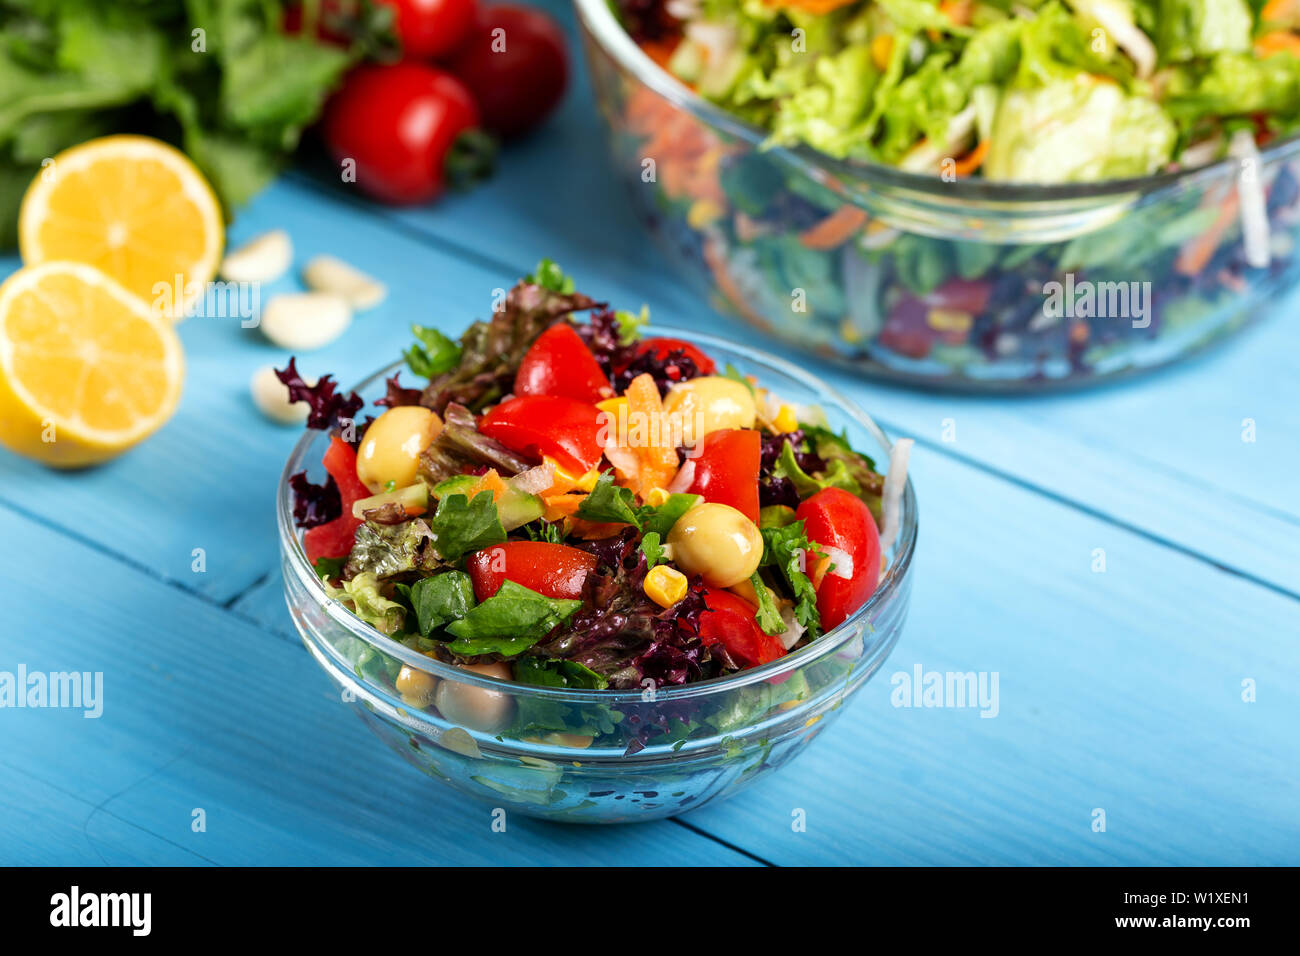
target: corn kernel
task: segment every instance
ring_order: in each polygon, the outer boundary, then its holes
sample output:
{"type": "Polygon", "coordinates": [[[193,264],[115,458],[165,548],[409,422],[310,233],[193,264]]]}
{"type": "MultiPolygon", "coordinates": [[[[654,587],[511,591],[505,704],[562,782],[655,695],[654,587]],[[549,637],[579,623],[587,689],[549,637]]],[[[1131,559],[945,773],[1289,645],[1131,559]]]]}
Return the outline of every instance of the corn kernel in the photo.
{"type": "Polygon", "coordinates": [[[658,487],[653,487],[645,497],[645,504],[656,507],[661,506],[668,501],[670,495],[665,489],[658,487]]]}
{"type": "Polygon", "coordinates": [[[870,52],[874,65],[882,72],[887,70],[891,62],[894,43],[893,36],[886,34],[879,34],[872,38],[870,45],[870,52]]]}
{"type": "Polygon", "coordinates": [[[927,324],[936,331],[965,333],[969,331],[973,323],[974,317],[971,313],[957,310],[934,308],[927,315],[927,324]]]}
{"type": "Polygon", "coordinates": [[[647,596],[662,607],[668,608],[674,605],[684,597],[688,586],[687,578],[679,571],[665,565],[658,565],[650,570],[646,576],[643,588],[647,596]]]}
{"type": "Polygon", "coordinates": [[[792,406],[788,404],[782,404],[773,423],[775,430],[779,433],[788,433],[796,430],[798,426],[797,416],[792,406]]]}
{"type": "Polygon", "coordinates": [[[721,205],[711,199],[701,199],[694,202],[688,209],[687,218],[688,224],[693,228],[698,229],[707,225],[721,216],[725,211],[721,205]]]}
{"type": "Polygon", "coordinates": [[[626,396],[616,396],[596,403],[596,407],[603,411],[608,413],[613,416],[617,417],[619,413],[619,409],[628,406],[628,400],[626,396]]]}

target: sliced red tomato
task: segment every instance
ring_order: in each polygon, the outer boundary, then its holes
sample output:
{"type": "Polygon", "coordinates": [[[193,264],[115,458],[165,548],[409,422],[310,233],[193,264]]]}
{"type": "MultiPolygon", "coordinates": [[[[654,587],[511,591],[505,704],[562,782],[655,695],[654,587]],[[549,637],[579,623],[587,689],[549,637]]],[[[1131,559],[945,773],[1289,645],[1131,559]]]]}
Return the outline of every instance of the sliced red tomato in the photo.
{"type": "Polygon", "coordinates": [[[706,501],[728,505],[738,510],[757,524],[759,517],[759,493],[758,486],[761,458],[761,438],[758,431],[750,429],[721,429],[707,433],[697,445],[694,458],[694,476],[688,492],[701,495],[706,501]]]}
{"type": "Polygon", "coordinates": [[[479,431],[520,454],[538,459],[547,456],[554,458],[562,467],[574,474],[585,474],[598,464],[603,454],[603,447],[599,439],[603,413],[592,404],[561,396],[520,396],[501,403],[487,413],[479,422],[479,431]]]}
{"type": "Polygon", "coordinates": [[[467,559],[467,568],[474,588],[476,599],[480,602],[495,594],[507,579],[550,598],[563,599],[581,598],[587,576],[596,568],[597,558],[586,551],[565,545],[538,541],[513,541],[493,546],[474,553],[467,559]]]}
{"type": "Polygon", "coordinates": [[[849,492],[839,488],[826,488],[801,503],[796,512],[796,519],[805,521],[805,532],[810,542],[835,549],[832,559],[837,566],[823,577],[817,589],[818,607],[822,628],[828,630],[839,625],[868,599],[874,591],[879,577],[881,552],[877,525],[866,504],[849,492]]]}
{"type": "Polygon", "coordinates": [[[757,625],[755,608],[748,602],[727,590],[705,587],[702,594],[709,609],[702,614],[700,620],[700,637],[706,645],[721,643],[736,662],[746,667],[753,667],[773,661],[785,654],[785,650],[777,636],[767,634],[757,625]]]}
{"type": "Polygon", "coordinates": [[[516,376],[514,390],[515,396],[544,395],[562,396],[592,404],[615,395],[608,379],[600,367],[590,349],[569,323],[561,321],[543,332],[524,356],[516,376]]]}
{"type": "Polygon", "coordinates": [[[353,448],[338,435],[334,435],[321,462],[339,488],[342,512],[338,518],[304,531],[303,546],[309,561],[313,563],[319,558],[334,558],[346,556],[352,549],[356,530],[363,522],[352,515],[353,502],[370,496],[371,492],[358,478],[356,470],[356,454],[353,448]]]}
{"type": "Polygon", "coordinates": [[[643,340],[637,345],[636,354],[653,353],[657,360],[665,360],[674,350],[681,350],[687,358],[691,359],[701,374],[706,375],[713,374],[716,370],[716,363],[697,347],[683,340],[669,337],[651,337],[643,340]]]}

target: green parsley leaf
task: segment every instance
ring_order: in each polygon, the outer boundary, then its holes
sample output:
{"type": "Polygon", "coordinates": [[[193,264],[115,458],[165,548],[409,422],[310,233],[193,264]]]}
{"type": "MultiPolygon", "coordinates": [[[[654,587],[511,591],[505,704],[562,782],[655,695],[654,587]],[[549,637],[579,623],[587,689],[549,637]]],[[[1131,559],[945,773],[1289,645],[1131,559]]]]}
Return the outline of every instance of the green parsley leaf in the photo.
{"type": "Polygon", "coordinates": [[[637,515],[639,524],[647,534],[652,532],[658,534],[661,540],[665,538],[679,519],[703,500],[702,496],[696,494],[674,493],[662,504],[658,506],[645,505],[638,509],[637,515]]]}
{"type": "Polygon", "coordinates": [[[647,556],[647,568],[652,568],[665,560],[664,555],[664,549],[660,543],[660,535],[656,532],[648,532],[643,536],[638,549],[647,556]]]}
{"type": "Polygon", "coordinates": [[[536,284],[552,292],[564,295],[573,294],[575,287],[573,279],[565,275],[562,269],[552,260],[547,258],[540,260],[533,274],[526,276],[524,282],[536,284]]]}
{"type": "Polygon", "coordinates": [[[614,312],[619,331],[619,340],[621,345],[628,345],[640,338],[643,329],[650,321],[648,305],[643,305],[639,313],[635,314],[627,311],[621,310],[614,312]]]}
{"type": "Polygon", "coordinates": [[[809,562],[820,559],[821,553],[806,537],[804,521],[800,520],[786,526],[762,529],[761,533],[764,541],[764,554],[760,566],[772,566],[779,570],[795,602],[795,616],[797,621],[807,629],[810,637],[820,635],[820,619],[817,609],[816,592],[805,570],[809,562]]]}
{"type": "Polygon", "coordinates": [[[771,593],[763,579],[760,571],[755,570],[750,579],[759,602],[755,617],[761,629],[769,635],[776,635],[784,633],[786,626],[782,618],[771,593]]]}
{"type": "Polygon", "coordinates": [[[506,538],[491,491],[486,490],[477,493],[471,502],[464,493],[447,495],[440,500],[436,513],[428,522],[434,547],[445,562],[454,562],[467,553],[504,542],[506,538]]]}
{"type": "Polygon", "coordinates": [[[531,646],[557,626],[563,623],[582,606],[582,601],[549,598],[507,579],[496,594],[469,610],[464,617],[448,625],[445,629],[457,639],[448,646],[451,651],[466,656],[499,653],[505,656],[514,656],[531,646]]]}
{"type": "Polygon", "coordinates": [[[861,496],[862,488],[849,472],[844,459],[836,459],[831,462],[827,470],[818,477],[809,475],[797,464],[793,443],[787,440],[783,445],[781,453],[773,469],[773,475],[786,478],[790,480],[800,498],[805,498],[827,487],[836,487],[841,488],[857,496],[861,496]]]}
{"type": "Polygon", "coordinates": [[[607,470],[600,475],[593,489],[579,505],[576,512],[577,516],[588,521],[599,522],[628,523],[640,527],[640,522],[633,504],[635,497],[631,490],[614,484],[614,475],[612,470],[607,470]]]}
{"type": "Polygon", "coordinates": [[[431,379],[457,366],[461,357],[461,346],[437,329],[412,324],[411,329],[416,338],[417,342],[403,353],[408,366],[413,374],[422,378],[431,379]]]}

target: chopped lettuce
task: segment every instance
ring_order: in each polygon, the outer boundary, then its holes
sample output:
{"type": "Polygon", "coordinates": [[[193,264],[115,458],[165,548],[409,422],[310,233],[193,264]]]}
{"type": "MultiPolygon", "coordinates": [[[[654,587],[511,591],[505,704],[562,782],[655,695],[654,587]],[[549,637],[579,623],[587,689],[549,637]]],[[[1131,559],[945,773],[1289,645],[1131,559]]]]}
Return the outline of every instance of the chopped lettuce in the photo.
{"type": "Polygon", "coordinates": [[[993,126],[984,173],[991,180],[1033,182],[1077,182],[1141,176],[1155,172],[1172,158],[1178,131],[1158,105],[1146,98],[1126,94],[1118,85],[1083,76],[1068,80],[1057,80],[1034,90],[1009,90],[1002,98],[993,126]]]}
{"type": "Polygon", "coordinates": [[[1251,49],[1252,14],[1245,0],[1158,0],[1157,39],[1162,61],[1168,63],[1180,63],[1220,53],[1246,53],[1251,49]]]}
{"type": "Polygon", "coordinates": [[[363,573],[341,583],[337,589],[326,585],[328,596],[350,605],[358,618],[371,625],[384,634],[392,635],[403,629],[405,622],[405,608],[398,602],[385,597],[381,594],[379,581],[373,573],[363,573]]]}

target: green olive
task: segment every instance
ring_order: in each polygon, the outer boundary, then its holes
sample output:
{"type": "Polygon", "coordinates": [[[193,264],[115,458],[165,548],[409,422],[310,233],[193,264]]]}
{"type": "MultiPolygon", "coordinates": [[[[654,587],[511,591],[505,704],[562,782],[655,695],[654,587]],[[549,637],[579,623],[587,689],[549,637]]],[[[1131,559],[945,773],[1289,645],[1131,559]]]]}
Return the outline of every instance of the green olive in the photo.
{"type": "MultiPolygon", "coordinates": [[[[445,719],[462,727],[487,732],[500,730],[508,724],[513,714],[514,702],[510,693],[467,685],[448,679],[440,683],[435,696],[435,704],[445,719]]],[[[462,669],[478,674],[510,681],[513,677],[511,666],[503,661],[479,665],[460,665],[462,669]]]]}
{"type": "Polygon", "coordinates": [[[756,404],[751,390],[744,383],[722,376],[707,376],[689,380],[674,386],[668,393],[664,402],[665,412],[678,418],[686,443],[693,444],[705,435],[715,430],[734,428],[753,428],[756,420],[756,404]]]}
{"type": "Polygon", "coordinates": [[[716,587],[730,587],[750,578],[759,565],[763,551],[762,537],[756,525],[742,513],[729,505],[705,502],[689,510],[676,522],[668,536],[667,543],[672,546],[673,562],[687,574],[701,574],[706,584],[716,587]]]}
{"type": "Polygon", "coordinates": [[[443,424],[436,413],[421,406],[398,406],[387,410],[367,428],[357,453],[357,476],[373,492],[380,493],[388,487],[401,488],[412,484],[417,476],[419,455],[439,435],[443,424]]]}
{"type": "Polygon", "coordinates": [[[413,668],[408,665],[403,665],[396,680],[396,687],[404,702],[412,706],[423,708],[432,703],[438,683],[437,678],[424,671],[413,668]]]}

